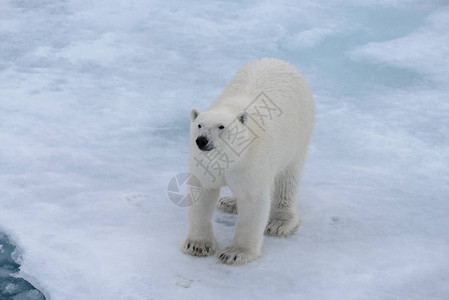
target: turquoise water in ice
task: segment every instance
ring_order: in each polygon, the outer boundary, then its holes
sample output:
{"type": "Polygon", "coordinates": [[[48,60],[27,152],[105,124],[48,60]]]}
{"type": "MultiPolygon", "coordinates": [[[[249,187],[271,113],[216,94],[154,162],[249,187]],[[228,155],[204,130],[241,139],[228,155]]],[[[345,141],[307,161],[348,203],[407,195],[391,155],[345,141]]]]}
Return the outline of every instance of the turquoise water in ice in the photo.
{"type": "Polygon", "coordinates": [[[20,269],[20,266],[13,257],[15,252],[16,248],[5,234],[0,233],[0,300],[41,300],[46,299],[44,295],[31,284],[23,278],[17,277],[20,269]]]}

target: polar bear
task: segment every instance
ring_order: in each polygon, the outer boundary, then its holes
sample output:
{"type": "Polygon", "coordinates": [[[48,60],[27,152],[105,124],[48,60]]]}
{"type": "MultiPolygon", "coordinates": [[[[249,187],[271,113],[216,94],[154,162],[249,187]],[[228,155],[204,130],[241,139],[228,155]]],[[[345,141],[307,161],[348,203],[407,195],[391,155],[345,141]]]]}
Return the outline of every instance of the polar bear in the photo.
{"type": "Polygon", "coordinates": [[[300,219],[296,209],[296,198],[306,154],[314,123],[314,103],[311,91],[304,77],[291,65],[281,60],[269,58],[251,61],[240,69],[223,92],[204,113],[193,107],[190,113],[191,133],[189,165],[190,171],[201,183],[201,190],[194,204],[187,208],[188,224],[188,236],[181,246],[183,252],[196,256],[205,256],[214,254],[218,249],[211,221],[216,206],[225,211],[239,214],[232,244],[218,252],[219,259],[226,264],[244,264],[260,256],[264,235],[284,237],[289,235],[297,229],[300,223],[300,219]],[[232,197],[225,197],[219,200],[219,193],[222,186],[228,186],[232,193],[232,197]]]}

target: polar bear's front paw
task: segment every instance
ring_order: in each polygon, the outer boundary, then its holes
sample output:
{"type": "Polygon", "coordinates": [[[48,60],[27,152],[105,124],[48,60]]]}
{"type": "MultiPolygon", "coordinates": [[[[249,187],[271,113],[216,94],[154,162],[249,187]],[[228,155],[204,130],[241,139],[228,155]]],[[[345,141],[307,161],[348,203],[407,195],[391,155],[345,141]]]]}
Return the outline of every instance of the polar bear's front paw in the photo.
{"type": "Polygon", "coordinates": [[[227,213],[236,214],[237,214],[237,202],[236,198],[232,197],[225,196],[218,201],[217,207],[221,210],[227,213]]]}
{"type": "Polygon", "coordinates": [[[218,249],[218,245],[216,241],[215,240],[211,241],[196,241],[188,239],[187,239],[181,244],[181,249],[184,253],[189,254],[195,256],[209,256],[214,254],[218,249]]]}
{"type": "Polygon", "coordinates": [[[282,237],[286,237],[295,232],[300,225],[301,222],[299,216],[296,214],[293,215],[289,213],[278,213],[273,216],[271,216],[265,230],[265,235],[272,236],[282,237]]]}
{"type": "Polygon", "coordinates": [[[223,263],[231,265],[240,265],[245,264],[255,259],[259,256],[250,250],[238,247],[230,246],[218,252],[218,257],[223,263]]]}

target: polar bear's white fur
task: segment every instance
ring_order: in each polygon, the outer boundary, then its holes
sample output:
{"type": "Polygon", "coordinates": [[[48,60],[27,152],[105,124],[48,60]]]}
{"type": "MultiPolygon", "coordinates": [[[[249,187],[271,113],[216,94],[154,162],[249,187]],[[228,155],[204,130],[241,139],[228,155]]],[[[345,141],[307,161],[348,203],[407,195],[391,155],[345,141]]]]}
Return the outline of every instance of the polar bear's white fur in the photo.
{"type": "Polygon", "coordinates": [[[210,255],[218,251],[218,245],[214,236],[211,219],[219,197],[219,191],[222,186],[228,186],[234,196],[220,199],[218,206],[225,211],[238,213],[235,235],[230,246],[219,251],[217,256],[226,264],[243,264],[255,259],[261,254],[263,234],[275,236],[287,236],[296,230],[301,222],[296,209],[296,197],[309,141],[312,133],[314,121],[314,106],[312,94],[306,81],[293,66],[280,60],[268,58],[252,61],[240,69],[225,90],[205,113],[193,108],[190,114],[191,118],[190,173],[197,177],[203,186],[193,206],[188,207],[189,234],[181,247],[185,253],[198,256],[210,255]]]}

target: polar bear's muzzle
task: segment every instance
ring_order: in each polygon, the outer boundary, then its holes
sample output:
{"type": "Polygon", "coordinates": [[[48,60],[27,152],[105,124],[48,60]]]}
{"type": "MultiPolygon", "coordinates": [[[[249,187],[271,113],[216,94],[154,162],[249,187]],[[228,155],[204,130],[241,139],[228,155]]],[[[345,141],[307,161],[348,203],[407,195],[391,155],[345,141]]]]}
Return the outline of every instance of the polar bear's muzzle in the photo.
{"type": "Polygon", "coordinates": [[[196,139],[196,143],[199,149],[203,151],[210,151],[214,148],[212,142],[210,142],[208,138],[205,136],[200,136],[196,139]]]}

